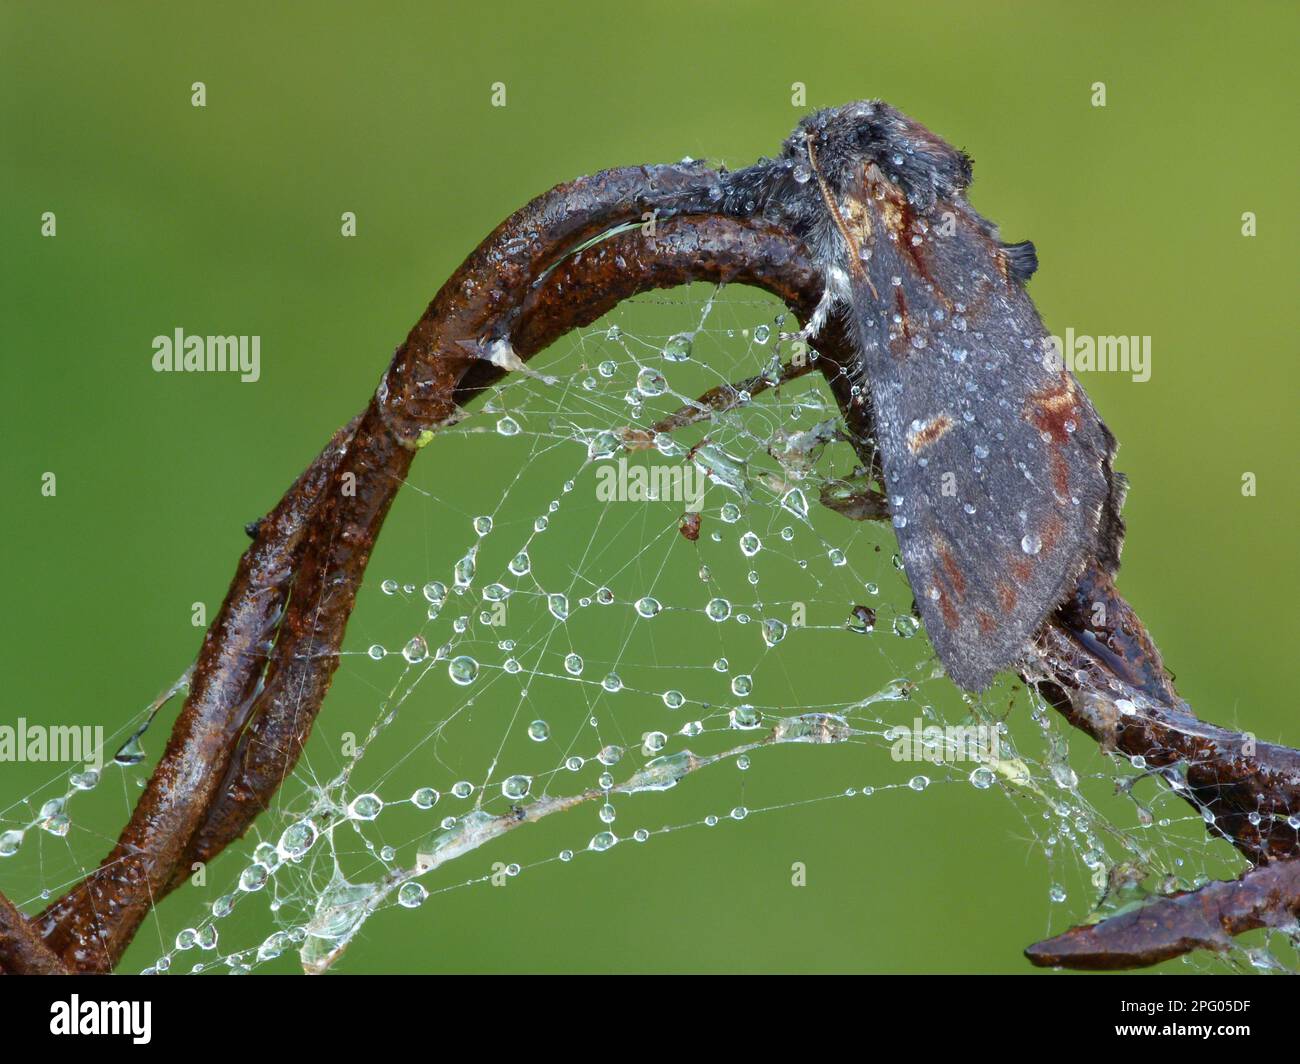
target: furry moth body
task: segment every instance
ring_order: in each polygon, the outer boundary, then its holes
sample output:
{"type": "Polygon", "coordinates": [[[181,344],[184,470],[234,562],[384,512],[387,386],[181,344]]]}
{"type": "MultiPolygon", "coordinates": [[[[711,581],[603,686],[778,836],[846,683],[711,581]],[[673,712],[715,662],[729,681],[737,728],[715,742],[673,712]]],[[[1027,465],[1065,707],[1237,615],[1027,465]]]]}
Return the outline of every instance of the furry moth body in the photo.
{"type": "Polygon", "coordinates": [[[1046,616],[1070,593],[1083,566],[1092,560],[1111,573],[1119,566],[1124,480],[1111,469],[1116,443],[1074,376],[1052,357],[1047,333],[1024,286],[1038,264],[1032,244],[1002,244],[995,227],[971,208],[964,195],[972,176],[969,158],[887,104],[865,101],[807,117],[786,142],[781,156],[723,176],[722,205],[725,212],[769,217],[792,229],[808,246],[825,282],[826,295],[809,331],[827,314],[845,314],[858,361],[849,371],[869,392],[885,488],[905,570],[928,635],[952,680],[968,690],[984,690],[999,671],[1018,662],[1046,616]]]}

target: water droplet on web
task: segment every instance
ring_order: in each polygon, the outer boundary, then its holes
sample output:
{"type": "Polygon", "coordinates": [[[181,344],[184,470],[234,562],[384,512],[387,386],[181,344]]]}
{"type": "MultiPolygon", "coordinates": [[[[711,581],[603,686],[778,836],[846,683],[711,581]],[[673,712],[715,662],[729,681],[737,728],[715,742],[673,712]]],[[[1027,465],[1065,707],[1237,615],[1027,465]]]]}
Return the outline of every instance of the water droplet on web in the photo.
{"type": "Polygon", "coordinates": [[[876,620],[876,612],[869,607],[857,604],[852,611],[847,625],[852,631],[864,634],[874,631],[876,620]]]}
{"type": "Polygon", "coordinates": [[[411,800],[414,805],[418,808],[426,810],[432,808],[437,802],[440,796],[438,791],[430,787],[423,787],[416,790],[413,794],[411,800]]]}
{"type": "Polygon", "coordinates": [[[738,506],[734,503],[728,502],[722,506],[719,516],[721,520],[727,523],[736,523],[740,518],[741,512],[738,506]]]}
{"type": "Polygon", "coordinates": [[[640,394],[647,397],[659,396],[668,390],[668,383],[663,375],[651,367],[644,367],[638,373],[636,387],[640,394]]]}
{"type": "Polygon", "coordinates": [[[716,597],[709,600],[705,608],[706,616],[715,622],[721,622],[726,620],[731,614],[731,605],[729,601],[724,598],[716,597]]]}
{"type": "Polygon", "coordinates": [[[403,656],[408,663],[415,664],[425,660],[429,654],[427,643],[422,636],[417,635],[406,644],[402,652],[403,656]]]}
{"type": "Polygon", "coordinates": [[[635,605],[636,612],[643,618],[649,619],[654,617],[659,614],[662,608],[661,604],[655,598],[647,596],[638,600],[635,605]]]}
{"type": "Polygon", "coordinates": [[[401,906],[407,908],[417,908],[424,902],[428,895],[427,889],[415,881],[408,881],[401,886],[398,891],[398,901],[401,906]]]}
{"type": "Polygon", "coordinates": [[[277,845],[278,851],[283,858],[290,860],[296,860],[300,858],[309,850],[316,840],[318,834],[315,826],[310,820],[303,820],[290,825],[282,834],[277,845]]]}
{"type": "Polygon", "coordinates": [[[748,770],[751,766],[751,760],[749,756],[743,754],[737,757],[736,762],[737,768],[742,771],[748,770]]]}
{"type": "Polygon", "coordinates": [[[693,343],[691,337],[686,334],[676,334],[668,340],[663,350],[663,355],[666,360],[674,362],[682,362],[688,360],[691,356],[693,343]]]}
{"type": "Polygon", "coordinates": [[[653,731],[645,734],[643,740],[642,751],[647,756],[658,753],[663,750],[667,742],[667,736],[662,731],[653,731]]]}
{"type": "Polygon", "coordinates": [[[465,655],[454,657],[448,664],[448,675],[454,683],[463,686],[471,684],[476,679],[479,669],[478,662],[472,657],[465,655]]]}
{"type": "Polygon", "coordinates": [[[569,603],[566,595],[559,593],[548,594],[548,610],[555,618],[562,621],[567,620],[569,613],[569,603]]]}
{"type": "Polygon", "coordinates": [[[385,579],[380,585],[382,592],[387,595],[393,595],[398,591],[399,587],[398,582],[392,579],[385,579]]]}
{"type": "Polygon", "coordinates": [[[982,790],[987,789],[991,786],[995,778],[994,772],[985,766],[979,766],[971,772],[968,778],[970,783],[975,787],[982,790]]]}
{"type": "Polygon", "coordinates": [[[459,588],[466,588],[472,583],[476,570],[476,562],[475,549],[471,549],[469,553],[457,562],[454,568],[454,583],[459,588]]]}
{"type": "Polygon", "coordinates": [[[239,877],[239,888],[243,891],[252,893],[261,890],[265,885],[269,877],[268,870],[262,865],[255,863],[245,868],[239,877]]]}
{"type": "Polygon", "coordinates": [[[895,635],[901,638],[909,639],[916,635],[920,628],[920,623],[910,614],[897,616],[893,622],[892,629],[895,635]]]}
{"type": "Polygon", "coordinates": [[[58,837],[65,837],[68,833],[71,826],[71,819],[62,812],[43,818],[41,825],[42,829],[51,835],[58,837]]]}
{"type": "Polygon", "coordinates": [[[775,618],[769,618],[762,622],[761,629],[764,642],[769,646],[775,646],[785,638],[787,627],[783,622],[775,618]]]}
{"type": "Polygon", "coordinates": [[[512,775],[501,783],[501,790],[504,797],[514,802],[527,796],[531,790],[532,778],[525,775],[512,775]]]}
{"type": "Polygon", "coordinates": [[[137,732],[128,739],[117,751],[114,756],[114,762],[120,765],[129,766],[139,764],[145,759],[146,755],[144,748],[141,742],[141,732],[137,732]]]}
{"type": "Polygon", "coordinates": [[[611,693],[616,693],[622,689],[623,683],[620,677],[615,673],[611,672],[601,681],[601,685],[604,690],[611,693]]]}
{"type": "Polygon", "coordinates": [[[751,705],[746,704],[735,707],[729,714],[730,725],[733,729],[742,730],[751,730],[759,728],[762,723],[762,713],[751,705]]]}
{"type": "Polygon", "coordinates": [[[617,836],[613,833],[608,831],[598,833],[589,841],[589,849],[597,852],[609,850],[618,842],[617,836]]]}
{"type": "Polygon", "coordinates": [[[792,488],[781,498],[781,506],[791,513],[801,518],[807,518],[809,508],[806,496],[800,488],[792,488]]]}
{"type": "Polygon", "coordinates": [[[671,689],[664,692],[662,696],[662,700],[667,708],[672,709],[679,709],[685,702],[685,697],[680,691],[671,689]]]}
{"type": "Polygon", "coordinates": [[[1065,901],[1067,897],[1067,892],[1062,886],[1053,884],[1049,890],[1049,897],[1052,902],[1057,903],[1061,903],[1065,901]]]}
{"type": "Polygon", "coordinates": [[[349,817],[356,820],[368,821],[373,820],[382,812],[384,805],[383,801],[375,793],[367,793],[358,796],[349,804],[348,811],[349,817]]]}
{"type": "Polygon", "coordinates": [[[911,778],[908,783],[908,786],[915,791],[922,791],[926,789],[931,782],[929,778],[923,775],[918,775],[911,778]]]}
{"type": "Polygon", "coordinates": [[[1028,534],[1021,539],[1021,548],[1024,553],[1028,555],[1035,555],[1040,552],[1042,545],[1042,539],[1036,534],[1028,534]]]}
{"type": "Polygon", "coordinates": [[[503,436],[513,436],[518,434],[521,430],[518,422],[508,416],[499,419],[496,424],[497,432],[503,436]]]}
{"type": "Polygon", "coordinates": [[[473,784],[468,781],[462,780],[454,784],[452,788],[452,794],[459,799],[467,799],[473,794],[474,788],[473,784]]]}
{"type": "Polygon", "coordinates": [[[491,532],[493,525],[493,521],[490,516],[482,515],[474,518],[473,523],[474,532],[481,537],[485,536],[491,532]]]}

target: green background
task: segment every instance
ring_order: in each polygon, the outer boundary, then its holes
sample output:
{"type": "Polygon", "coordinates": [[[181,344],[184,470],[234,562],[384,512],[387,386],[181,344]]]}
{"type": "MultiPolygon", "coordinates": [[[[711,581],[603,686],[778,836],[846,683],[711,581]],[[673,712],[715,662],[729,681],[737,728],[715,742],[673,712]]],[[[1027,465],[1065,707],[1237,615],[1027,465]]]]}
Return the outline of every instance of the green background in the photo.
{"type": "MultiPolygon", "coordinates": [[[[732,4],[698,3],[613,4],[3,5],[0,21],[0,296],[3,306],[5,563],[4,718],[121,725],[185,666],[199,643],[190,603],[216,608],[245,543],[242,524],[268,509],[333,429],[357,410],[437,286],[498,220],[552,184],[611,165],[699,157],[740,165],[773,151],[804,111],[790,105],[791,82],[806,82],[809,108],[881,96],[975,156],[974,204],[1012,240],[1033,238],[1042,264],[1030,290],[1051,329],[1153,336],[1151,381],[1093,373],[1083,383],[1122,444],[1118,466],[1132,479],[1122,589],[1155,634],[1186,698],[1207,718],[1296,745],[1294,692],[1295,349],[1296,143],[1295,4],[732,4]],[[261,335],[260,383],[150,371],[151,337],[182,325],[188,332],[261,335]],[[341,239],[339,214],[356,211],[360,235],[341,239]],[[58,237],[40,237],[41,212],[57,212],[58,237]],[[58,497],[40,497],[44,471],[58,473],[58,497]],[[190,106],[190,84],[206,82],[207,108],[190,106]],[[1240,235],[1242,211],[1258,215],[1258,237],[1240,235]],[[488,105],[495,81],[507,83],[508,107],[488,105]],[[1107,107],[1089,105],[1095,81],[1106,82],[1107,107]],[[1258,496],[1241,495],[1245,471],[1258,476],[1258,496]]],[[[1048,871],[1009,804],[954,791],[911,804],[770,813],[724,834],[678,833],[655,856],[618,851],[579,870],[548,866],[500,891],[472,888],[430,900],[418,916],[380,914],[343,970],[735,970],[1026,971],[1020,948],[1049,930],[1048,871]],[[793,859],[811,870],[803,893],[788,887],[793,859]]],[[[0,888],[31,908],[66,875],[52,847],[48,866],[0,871],[0,888]]],[[[124,965],[138,971],[198,908],[177,894],[124,965]]],[[[8,820],[49,772],[5,764],[0,799],[8,820]]],[[[340,682],[321,719],[374,709],[375,690],[340,682]]],[[[95,860],[127,807],[123,792],[80,844],[80,860],[95,860]]],[[[479,490],[480,470],[464,465],[437,474],[438,495],[451,499],[479,490]]],[[[791,759],[797,794],[818,793],[819,762],[791,759]]],[[[381,541],[370,583],[396,567],[403,544],[381,541]]]]}

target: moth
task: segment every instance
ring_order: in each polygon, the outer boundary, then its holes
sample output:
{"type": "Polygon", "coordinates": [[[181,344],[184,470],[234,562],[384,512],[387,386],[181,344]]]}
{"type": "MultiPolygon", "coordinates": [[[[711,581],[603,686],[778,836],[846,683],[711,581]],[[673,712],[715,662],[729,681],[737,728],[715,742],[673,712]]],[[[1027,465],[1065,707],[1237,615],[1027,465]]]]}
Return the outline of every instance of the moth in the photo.
{"type": "Polygon", "coordinates": [[[777,157],[721,176],[721,209],[727,213],[764,216],[791,230],[805,243],[825,285],[825,295],[806,329],[814,337],[831,315],[842,315],[857,360],[847,369],[870,401],[889,512],[920,617],[949,676],[972,692],[986,689],[999,671],[1023,659],[1028,644],[1049,614],[1071,592],[1085,563],[1112,574],[1118,567],[1124,529],[1120,514],[1126,481],[1111,469],[1117,443],[1074,376],[1060,362],[1025,286],[1038,266],[1032,242],[1003,243],[995,226],[969,206],[972,160],[883,101],[867,101],[822,111],[803,119],[777,157]]]}

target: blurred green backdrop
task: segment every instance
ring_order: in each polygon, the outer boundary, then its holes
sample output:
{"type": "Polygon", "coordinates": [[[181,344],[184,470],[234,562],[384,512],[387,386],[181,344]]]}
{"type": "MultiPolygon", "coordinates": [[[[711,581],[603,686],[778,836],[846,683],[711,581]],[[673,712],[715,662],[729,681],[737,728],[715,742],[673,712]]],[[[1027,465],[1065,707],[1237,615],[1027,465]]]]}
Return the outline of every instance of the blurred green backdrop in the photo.
{"type": "MultiPolygon", "coordinates": [[[[1151,381],[1094,373],[1083,382],[1123,445],[1118,466],[1132,478],[1122,588],[1154,632],[1188,699],[1205,717],[1294,745],[1296,442],[1296,164],[1296,4],[887,4],[845,3],[522,4],[3,5],[0,9],[0,298],[3,302],[5,563],[4,718],[120,725],[186,665],[199,643],[190,603],[218,604],[245,543],[242,524],[267,509],[335,427],[357,410],[436,287],[499,219],[551,184],[610,165],[697,156],[739,165],[773,152],[804,110],[791,106],[791,83],[806,82],[809,109],[879,95],[975,156],[974,204],[1013,240],[1033,238],[1043,263],[1031,291],[1051,329],[1153,336],[1151,381]],[[260,383],[151,372],[151,337],[177,327],[262,336],[260,383]],[[358,237],[339,237],[342,211],[357,212],[358,237]],[[490,107],[490,85],[505,82],[509,106],[490,107]],[[40,496],[43,472],[58,473],[57,497],[40,496]],[[190,106],[193,81],[207,84],[207,108],[190,106]],[[57,238],[41,238],[44,211],[57,214],[57,238]],[[1241,236],[1244,211],[1258,216],[1258,237],[1241,236]],[[1258,496],[1241,496],[1244,472],[1257,474],[1258,496]],[[1107,106],[1089,102],[1097,81],[1106,83],[1107,106]]],[[[344,970],[745,970],[1024,971],[1019,949],[1048,930],[1047,870],[1009,806],[953,793],[888,817],[853,806],[772,814],[704,843],[683,832],[670,855],[620,854],[575,871],[551,868],[504,891],[460,890],[425,906],[419,935],[408,920],[376,919],[344,970]],[[806,895],[787,889],[793,850],[812,872],[806,895]]],[[[0,807],[33,790],[49,772],[5,764],[0,807]]],[[[33,909],[50,876],[8,883],[0,866],[0,886],[33,909]]],[[[160,931],[148,924],[124,968],[136,971],[157,955],[160,931]]],[[[374,704],[375,692],[342,687],[323,715],[374,704]]],[[[174,934],[198,903],[177,894],[161,923],[174,934]]],[[[439,481],[444,497],[473,489],[473,469],[439,481]]],[[[103,827],[105,849],[125,795],[103,827]]]]}

